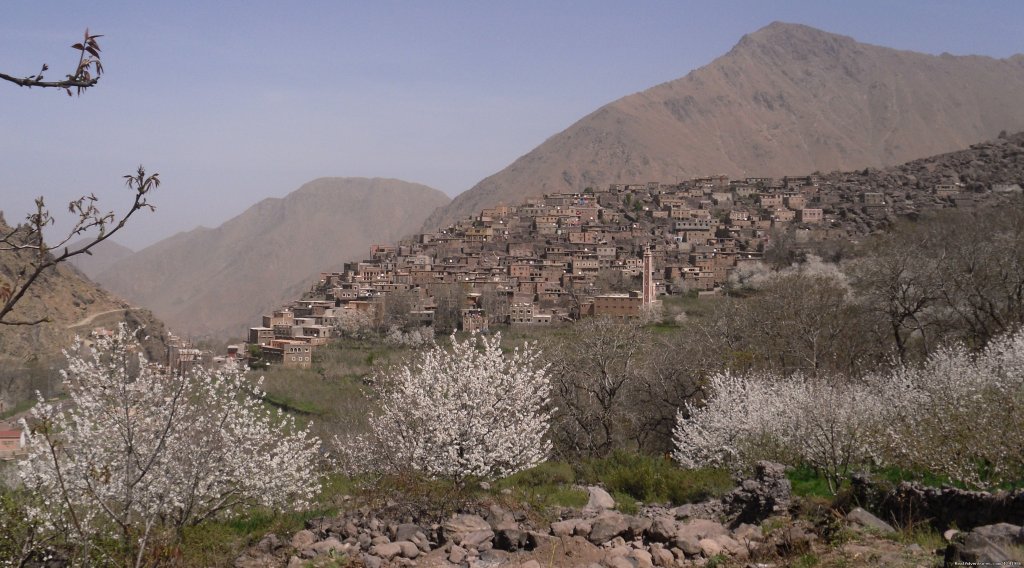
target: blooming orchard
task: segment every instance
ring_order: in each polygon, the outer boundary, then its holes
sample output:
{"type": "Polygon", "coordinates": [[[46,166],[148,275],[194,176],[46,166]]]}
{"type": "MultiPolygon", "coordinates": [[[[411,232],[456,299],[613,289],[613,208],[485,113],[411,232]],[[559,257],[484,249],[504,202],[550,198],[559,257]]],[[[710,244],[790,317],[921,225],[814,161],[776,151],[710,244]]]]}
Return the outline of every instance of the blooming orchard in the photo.
{"type": "Polygon", "coordinates": [[[986,349],[975,355],[960,346],[938,350],[922,367],[907,367],[853,381],[830,377],[814,379],[767,374],[740,376],[719,373],[709,381],[711,396],[704,406],[688,405],[677,415],[674,458],[685,467],[721,466],[744,470],[761,458],[808,464],[824,474],[835,491],[853,467],[873,465],[893,465],[913,471],[937,474],[978,487],[1018,479],[1024,472],[1024,332],[994,340],[986,349]]]}
{"type": "Polygon", "coordinates": [[[550,389],[546,368],[536,363],[540,356],[529,344],[505,356],[500,349],[500,335],[489,338],[458,340],[452,337],[450,352],[438,345],[424,352],[411,364],[398,369],[380,381],[381,407],[370,417],[371,431],[369,436],[346,441],[347,451],[360,465],[392,470],[410,467],[432,476],[459,478],[474,476],[486,478],[502,477],[538,464],[549,454],[552,445],[546,438],[550,421],[549,395],[550,389]]]}
{"type": "Polygon", "coordinates": [[[262,391],[237,373],[218,373],[200,368],[180,376],[170,375],[144,361],[132,336],[122,327],[112,340],[100,339],[90,357],[70,356],[65,382],[69,398],[66,402],[41,402],[31,411],[35,429],[30,439],[28,459],[22,463],[20,474],[27,487],[41,496],[41,505],[31,509],[31,516],[48,528],[66,534],[70,542],[86,548],[98,538],[120,539],[125,561],[141,562],[148,545],[174,536],[182,528],[216,516],[233,514],[251,506],[300,508],[308,504],[320,488],[315,468],[320,442],[305,430],[297,430],[291,417],[271,414],[262,403],[262,391]]]}

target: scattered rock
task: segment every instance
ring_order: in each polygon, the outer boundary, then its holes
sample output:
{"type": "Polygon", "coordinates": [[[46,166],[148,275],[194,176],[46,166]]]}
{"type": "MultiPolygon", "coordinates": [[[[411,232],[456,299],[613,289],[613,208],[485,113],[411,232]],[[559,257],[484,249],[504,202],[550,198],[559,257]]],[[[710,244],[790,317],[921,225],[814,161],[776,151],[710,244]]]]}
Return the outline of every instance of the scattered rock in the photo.
{"type": "Polygon", "coordinates": [[[1010,553],[1010,547],[1024,545],[1024,531],[1022,527],[1006,523],[999,523],[975,528],[965,535],[961,533],[955,536],[953,540],[947,547],[945,553],[945,560],[947,565],[953,565],[957,563],[970,563],[990,565],[1007,565],[1015,560],[1010,553]]]}
{"type": "Polygon", "coordinates": [[[647,532],[649,540],[662,543],[667,542],[674,538],[678,527],[673,519],[666,517],[659,517],[653,521],[647,532]]]}
{"type": "Polygon", "coordinates": [[[699,541],[699,546],[701,550],[701,554],[706,558],[710,558],[722,553],[724,549],[716,540],[709,538],[704,538],[699,541]]]}
{"type": "Polygon", "coordinates": [[[593,543],[598,545],[603,544],[618,536],[626,534],[630,527],[629,521],[625,516],[620,513],[612,511],[608,511],[601,514],[597,517],[591,520],[591,529],[587,538],[593,543]]]}
{"type": "Polygon", "coordinates": [[[312,544],[310,548],[318,555],[327,554],[334,552],[340,553],[347,552],[349,547],[341,542],[335,537],[329,537],[329,538],[312,544]]]}
{"type": "Polygon", "coordinates": [[[491,541],[494,537],[494,532],[488,528],[483,530],[479,530],[462,535],[461,539],[455,541],[463,546],[469,548],[480,548],[483,544],[491,541]]]}
{"type": "Polygon", "coordinates": [[[616,504],[614,500],[608,492],[598,486],[591,486],[587,488],[589,495],[588,503],[584,509],[584,513],[598,514],[603,511],[614,509],[616,504]]]}
{"type": "Polygon", "coordinates": [[[386,560],[390,560],[402,553],[402,548],[396,543],[383,543],[374,545],[370,550],[370,554],[376,556],[380,557],[386,560]]]}
{"type": "Polygon", "coordinates": [[[410,541],[399,541],[395,543],[401,548],[400,555],[405,558],[413,559],[419,556],[421,551],[417,545],[410,541]]]}
{"type": "Polygon", "coordinates": [[[734,520],[734,524],[745,523],[758,523],[773,515],[787,512],[791,504],[792,492],[791,482],[785,476],[786,466],[772,462],[762,461],[755,464],[755,478],[742,481],[739,486],[723,497],[722,502],[725,514],[734,520]]]}
{"type": "Polygon", "coordinates": [[[671,551],[665,548],[659,543],[651,544],[650,553],[652,557],[652,561],[655,566],[667,568],[673,566],[675,562],[675,558],[671,551]]]}
{"type": "Polygon", "coordinates": [[[317,539],[315,534],[309,530],[300,530],[291,538],[290,545],[297,550],[303,550],[310,547],[317,539]]]}
{"type": "Polygon", "coordinates": [[[889,524],[862,508],[858,507],[849,512],[846,516],[846,520],[851,523],[862,527],[875,530],[884,533],[896,533],[895,529],[889,524]]]}
{"type": "Polygon", "coordinates": [[[467,551],[463,548],[459,546],[452,546],[451,550],[448,556],[448,560],[454,564],[460,564],[466,559],[467,555],[467,551]]]}
{"type": "Polygon", "coordinates": [[[444,541],[450,541],[456,544],[461,543],[463,539],[467,534],[484,531],[491,532],[490,526],[482,517],[475,515],[462,514],[455,515],[443,524],[441,528],[442,534],[444,541]]]}

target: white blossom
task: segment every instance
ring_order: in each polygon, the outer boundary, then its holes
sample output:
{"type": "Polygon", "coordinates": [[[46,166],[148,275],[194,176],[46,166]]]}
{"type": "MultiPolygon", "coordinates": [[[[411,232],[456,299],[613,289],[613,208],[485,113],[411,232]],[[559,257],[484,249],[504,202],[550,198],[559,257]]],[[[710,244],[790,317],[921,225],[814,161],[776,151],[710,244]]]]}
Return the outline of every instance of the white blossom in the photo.
{"type": "Polygon", "coordinates": [[[685,467],[720,466],[742,471],[761,458],[809,464],[825,474],[834,490],[853,467],[890,464],[918,473],[931,473],[979,487],[1017,478],[1024,472],[1024,332],[994,340],[986,349],[974,356],[963,345],[941,349],[921,367],[901,367],[857,381],[834,378],[783,377],[771,374],[735,375],[726,373],[713,376],[708,384],[710,396],[704,405],[687,404],[677,415],[674,458],[685,467]]]}
{"type": "Polygon", "coordinates": [[[549,400],[550,387],[547,369],[538,363],[539,355],[534,347],[527,345],[507,355],[502,353],[499,334],[491,338],[469,339],[460,342],[453,335],[450,351],[437,345],[423,352],[414,362],[380,378],[380,409],[370,415],[371,432],[368,436],[351,438],[342,442],[350,463],[355,461],[356,469],[380,468],[393,470],[410,467],[432,476],[459,478],[470,476],[485,478],[503,477],[538,464],[546,458],[552,448],[547,436],[551,415],[549,400]]]}
{"type": "Polygon", "coordinates": [[[252,506],[301,508],[309,504],[320,487],[314,467],[320,442],[306,430],[297,429],[291,417],[271,413],[263,404],[259,383],[254,385],[238,373],[216,373],[202,368],[176,377],[145,361],[136,342],[123,327],[112,339],[99,339],[91,356],[70,355],[65,377],[68,400],[56,402],[41,401],[31,412],[35,430],[30,437],[28,458],[21,464],[20,473],[27,488],[38,494],[42,505],[32,508],[29,514],[46,527],[66,533],[70,541],[85,545],[98,536],[117,538],[141,560],[146,546],[160,533],[198,523],[219,515],[230,515],[252,506]]]}

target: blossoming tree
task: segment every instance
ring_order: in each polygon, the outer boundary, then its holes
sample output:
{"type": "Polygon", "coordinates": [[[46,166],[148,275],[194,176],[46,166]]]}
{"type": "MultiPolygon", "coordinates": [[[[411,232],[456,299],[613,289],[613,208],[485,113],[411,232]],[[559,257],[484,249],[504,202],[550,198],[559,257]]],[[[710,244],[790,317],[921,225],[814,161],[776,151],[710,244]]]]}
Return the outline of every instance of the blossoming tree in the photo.
{"type": "Polygon", "coordinates": [[[546,458],[552,448],[547,436],[551,415],[549,404],[550,385],[546,367],[541,366],[536,348],[528,344],[508,355],[502,353],[499,334],[489,338],[458,340],[453,336],[450,351],[439,345],[423,352],[412,364],[399,368],[380,380],[381,408],[370,416],[371,432],[366,436],[349,440],[345,450],[364,467],[368,465],[385,470],[398,470],[410,467],[435,477],[463,478],[470,476],[485,478],[503,477],[538,464],[546,458]]]}
{"type": "Polygon", "coordinates": [[[807,464],[824,474],[834,492],[854,467],[891,464],[912,472],[937,474],[979,488],[1020,479],[1024,467],[1024,331],[994,339],[984,350],[974,354],[961,345],[939,349],[921,366],[903,366],[855,381],[834,377],[785,377],[771,373],[740,375],[718,374],[709,381],[710,397],[703,406],[687,404],[677,417],[674,458],[685,467],[723,466],[742,471],[761,458],[807,464]]]}
{"type": "Polygon", "coordinates": [[[61,402],[41,402],[31,411],[35,429],[30,438],[28,459],[22,463],[20,473],[26,487],[38,494],[40,505],[30,509],[30,516],[45,527],[63,535],[80,554],[96,555],[94,544],[108,538],[120,542],[115,557],[105,562],[141,566],[152,546],[176,543],[183,528],[214,517],[233,515],[253,506],[301,508],[309,503],[320,487],[315,467],[320,442],[306,430],[298,430],[290,416],[274,415],[261,403],[262,391],[239,374],[215,372],[200,368],[176,377],[143,360],[133,336],[122,327],[112,339],[100,339],[89,356],[70,355],[65,379],[69,400],[61,402]]]}

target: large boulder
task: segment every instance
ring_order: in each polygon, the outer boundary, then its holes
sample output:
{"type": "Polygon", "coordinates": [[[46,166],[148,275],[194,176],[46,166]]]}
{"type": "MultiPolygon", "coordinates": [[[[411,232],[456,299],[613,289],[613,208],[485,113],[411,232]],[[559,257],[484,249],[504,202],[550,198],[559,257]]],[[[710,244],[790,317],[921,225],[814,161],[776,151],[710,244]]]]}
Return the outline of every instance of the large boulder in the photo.
{"type": "Polygon", "coordinates": [[[850,511],[846,516],[846,520],[851,523],[859,526],[877,531],[884,534],[895,533],[895,529],[890,525],[876,516],[862,508],[858,507],[850,511]]]}
{"type": "Polygon", "coordinates": [[[596,486],[591,486],[587,488],[589,496],[587,505],[583,509],[584,514],[599,514],[604,511],[614,509],[616,505],[615,501],[608,492],[601,488],[596,486]]]}
{"type": "Polygon", "coordinates": [[[754,478],[743,481],[740,486],[724,496],[722,500],[725,514],[733,520],[734,524],[747,523],[759,523],[770,516],[786,513],[791,505],[792,491],[791,483],[785,476],[786,466],[768,461],[761,461],[756,464],[754,478]]]}
{"type": "Polygon", "coordinates": [[[493,536],[490,525],[488,522],[479,516],[467,514],[454,515],[443,524],[441,528],[441,536],[445,542],[451,542],[455,544],[460,544],[467,535],[483,531],[487,531],[493,536]]]}
{"type": "Polygon", "coordinates": [[[966,563],[988,565],[1007,565],[1016,559],[1011,555],[1010,547],[1024,545],[1024,529],[1020,526],[1004,523],[979,527],[965,534],[961,533],[955,536],[953,541],[947,547],[945,554],[946,565],[953,565],[959,563],[966,563]]]}
{"type": "Polygon", "coordinates": [[[600,545],[609,541],[618,536],[624,535],[628,533],[630,529],[630,523],[628,518],[620,513],[612,511],[606,511],[595,518],[591,520],[591,530],[587,538],[594,544],[600,545]]]}

